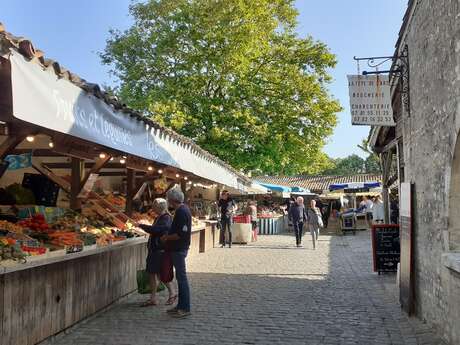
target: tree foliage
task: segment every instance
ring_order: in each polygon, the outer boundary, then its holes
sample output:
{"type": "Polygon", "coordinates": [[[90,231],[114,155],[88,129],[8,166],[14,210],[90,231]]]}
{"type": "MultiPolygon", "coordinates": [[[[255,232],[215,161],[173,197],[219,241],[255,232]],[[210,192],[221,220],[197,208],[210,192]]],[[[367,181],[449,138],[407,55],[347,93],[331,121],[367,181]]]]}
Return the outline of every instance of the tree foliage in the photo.
{"type": "Polygon", "coordinates": [[[103,62],[113,66],[113,72],[120,82],[117,92],[123,101],[163,124],[191,138],[201,146],[239,169],[273,174],[316,173],[330,164],[322,151],[325,138],[331,134],[336,122],[336,113],[341,110],[338,102],[332,99],[327,90],[327,85],[331,78],[327,71],[336,65],[336,58],[323,43],[316,41],[311,37],[301,38],[295,33],[297,12],[291,0],[150,0],[129,6],[135,23],[125,32],[112,31],[105,50],[101,55],[103,62]]]}

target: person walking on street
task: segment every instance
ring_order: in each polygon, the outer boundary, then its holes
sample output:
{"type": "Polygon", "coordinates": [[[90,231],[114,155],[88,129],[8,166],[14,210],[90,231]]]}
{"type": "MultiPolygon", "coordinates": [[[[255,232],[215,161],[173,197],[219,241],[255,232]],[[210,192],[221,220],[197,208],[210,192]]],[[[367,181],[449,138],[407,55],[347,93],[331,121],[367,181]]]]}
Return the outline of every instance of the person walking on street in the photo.
{"type": "Polygon", "coordinates": [[[219,199],[218,205],[220,209],[221,217],[221,247],[224,248],[226,241],[226,230],[228,233],[228,240],[229,248],[231,248],[232,240],[232,231],[231,229],[233,216],[237,209],[237,206],[233,199],[230,196],[228,191],[224,190],[221,194],[220,201],[219,199]]]}
{"type": "Polygon", "coordinates": [[[178,318],[186,317],[190,315],[190,289],[186,272],[186,259],[190,245],[192,222],[192,216],[189,207],[184,204],[184,194],[180,189],[174,188],[166,193],[168,204],[173,207],[175,211],[170,230],[167,234],[162,236],[161,239],[164,242],[168,242],[167,248],[171,253],[172,260],[175,271],[178,288],[178,301],[177,306],[167,311],[172,316],[178,318]]]}
{"type": "Polygon", "coordinates": [[[290,207],[288,215],[290,221],[292,222],[296,238],[296,246],[299,247],[301,246],[303,227],[305,220],[306,222],[307,216],[305,210],[304,203],[304,199],[299,196],[296,200],[295,204],[290,207]]]}
{"type": "Polygon", "coordinates": [[[320,211],[318,207],[316,207],[316,201],[311,199],[310,206],[306,212],[307,214],[307,221],[309,230],[312,237],[313,249],[316,249],[316,243],[318,239],[320,231],[320,228],[324,226],[323,225],[322,219],[320,211]]]}
{"type": "MultiPolygon", "coordinates": [[[[157,284],[160,279],[160,274],[165,252],[163,243],[160,240],[161,236],[168,233],[172,222],[172,218],[168,211],[167,200],[160,198],[156,198],[153,203],[152,210],[158,216],[153,224],[154,225],[138,224],[141,229],[149,233],[148,248],[148,253],[146,261],[146,270],[149,275],[149,280],[151,291],[152,291],[149,300],[145,301],[141,306],[145,307],[159,305],[156,298],[157,284]]],[[[176,301],[177,296],[174,292],[171,282],[165,282],[164,284],[168,290],[169,297],[165,305],[171,305],[176,301]]]]}

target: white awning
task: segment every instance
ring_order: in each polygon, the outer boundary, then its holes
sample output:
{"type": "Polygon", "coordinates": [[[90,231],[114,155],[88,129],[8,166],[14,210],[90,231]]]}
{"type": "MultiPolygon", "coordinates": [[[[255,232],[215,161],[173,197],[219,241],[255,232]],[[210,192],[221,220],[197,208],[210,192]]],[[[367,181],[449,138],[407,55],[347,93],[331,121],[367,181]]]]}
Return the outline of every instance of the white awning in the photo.
{"type": "Polygon", "coordinates": [[[75,137],[139,157],[174,167],[220,184],[240,190],[241,185],[238,174],[225,164],[200,148],[189,140],[181,140],[181,136],[158,125],[151,125],[140,119],[116,109],[102,99],[84,90],[72,82],[57,75],[53,68],[47,68],[37,63],[28,61],[13,49],[5,58],[9,58],[11,62],[12,96],[13,100],[13,116],[26,122],[75,137]]]}

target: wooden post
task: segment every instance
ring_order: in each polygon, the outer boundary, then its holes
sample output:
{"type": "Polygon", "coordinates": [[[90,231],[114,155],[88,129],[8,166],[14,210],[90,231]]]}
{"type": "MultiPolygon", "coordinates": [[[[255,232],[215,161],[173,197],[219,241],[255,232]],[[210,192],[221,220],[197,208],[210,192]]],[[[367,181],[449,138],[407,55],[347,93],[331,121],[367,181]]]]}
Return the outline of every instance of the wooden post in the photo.
{"type": "Polygon", "coordinates": [[[105,158],[97,160],[95,164],[93,166],[88,173],[85,174],[85,175],[82,179],[80,186],[80,190],[82,190],[85,184],[89,178],[91,174],[98,174],[103,167],[110,161],[111,157],[112,156],[107,155],[105,158]]]}
{"type": "Polygon", "coordinates": [[[131,217],[133,210],[133,199],[135,191],[135,171],[132,169],[127,168],[127,174],[126,195],[126,214],[131,217]]]}
{"type": "Polygon", "coordinates": [[[6,157],[10,152],[12,150],[24,140],[26,136],[25,134],[20,133],[16,135],[9,135],[6,139],[0,146],[0,159],[2,159],[6,157]]]}
{"type": "Polygon", "coordinates": [[[81,181],[82,177],[83,163],[81,159],[72,157],[71,160],[71,178],[70,201],[70,208],[74,210],[79,210],[81,207],[81,203],[78,197],[79,192],[80,194],[81,188],[81,181]]]}
{"type": "Polygon", "coordinates": [[[385,224],[389,224],[390,223],[389,210],[389,190],[388,186],[384,185],[382,190],[384,207],[384,222],[385,224]]]}
{"type": "Polygon", "coordinates": [[[185,180],[181,180],[180,182],[180,186],[182,191],[184,194],[185,196],[186,190],[186,185],[187,185],[185,180]]]}
{"type": "Polygon", "coordinates": [[[389,181],[391,172],[392,158],[392,152],[390,148],[390,151],[385,152],[381,153],[382,180],[382,190],[384,209],[384,223],[388,225],[390,221],[389,212],[389,181]]]}

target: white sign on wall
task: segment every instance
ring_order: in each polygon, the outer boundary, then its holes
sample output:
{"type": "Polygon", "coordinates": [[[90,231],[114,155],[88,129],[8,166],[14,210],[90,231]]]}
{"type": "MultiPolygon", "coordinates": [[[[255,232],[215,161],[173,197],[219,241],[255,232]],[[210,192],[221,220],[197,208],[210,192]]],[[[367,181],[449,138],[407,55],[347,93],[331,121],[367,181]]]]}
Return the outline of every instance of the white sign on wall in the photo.
{"type": "Polygon", "coordinates": [[[350,106],[352,121],[352,125],[391,126],[395,126],[393,115],[391,100],[391,95],[389,79],[389,75],[348,75],[350,106]]]}

